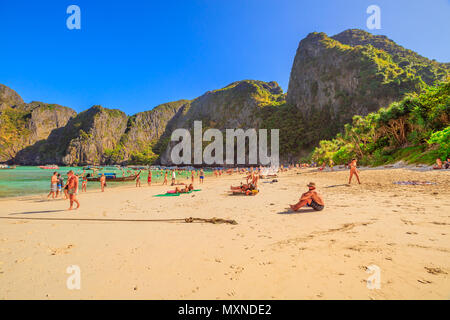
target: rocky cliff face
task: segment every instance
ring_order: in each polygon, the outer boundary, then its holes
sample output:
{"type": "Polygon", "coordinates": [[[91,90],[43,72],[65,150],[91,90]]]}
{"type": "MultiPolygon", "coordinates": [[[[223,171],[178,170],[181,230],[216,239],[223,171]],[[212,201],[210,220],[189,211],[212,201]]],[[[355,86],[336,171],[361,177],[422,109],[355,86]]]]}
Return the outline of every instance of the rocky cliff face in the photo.
{"type": "Polygon", "coordinates": [[[20,96],[13,90],[6,86],[2,84],[0,84],[0,112],[3,108],[8,107],[15,107],[20,106],[24,104],[24,102],[20,96]]]}
{"type": "Polygon", "coordinates": [[[53,131],[63,128],[76,113],[72,109],[58,105],[35,102],[28,104],[23,103],[22,99],[16,93],[11,90],[6,90],[14,93],[3,96],[0,102],[4,104],[0,111],[0,162],[10,161],[16,157],[18,153],[24,149],[47,139],[53,131]]]}
{"type": "Polygon", "coordinates": [[[15,91],[0,84],[0,162],[8,161],[23,164],[40,164],[50,162],[71,165],[129,163],[152,163],[158,158],[164,164],[170,164],[170,151],[174,144],[169,142],[172,131],[178,128],[192,129],[195,120],[202,120],[203,129],[252,128],[280,129],[280,158],[293,161],[305,155],[322,139],[329,139],[342,130],[345,124],[351,122],[353,115],[365,115],[400,99],[406,93],[419,91],[426,86],[446,78],[449,73],[449,65],[432,61],[398,45],[387,37],[372,35],[361,30],[347,30],[333,37],[320,33],[311,33],[299,43],[291,72],[287,96],[276,83],[251,80],[237,81],[221,89],[210,91],[193,100],[183,100],[167,103],[129,117],[120,111],[95,106],[77,115],[72,109],[38,102],[26,104],[15,91]]]}
{"type": "Polygon", "coordinates": [[[285,98],[283,91],[276,82],[267,82],[252,80],[245,80],[232,83],[224,88],[208,92],[183,106],[182,112],[176,116],[167,127],[166,131],[160,142],[160,146],[161,162],[168,165],[172,163],[169,156],[174,143],[169,144],[168,142],[172,131],[177,128],[184,128],[192,130],[194,121],[201,120],[203,130],[210,128],[215,128],[220,130],[242,128],[242,129],[255,128],[260,128],[263,122],[261,115],[261,110],[267,107],[275,107],[284,104],[285,98]]]}
{"type": "Polygon", "coordinates": [[[63,163],[69,165],[77,165],[92,164],[96,165],[104,163],[105,158],[104,156],[106,149],[114,149],[119,142],[127,126],[128,118],[125,113],[119,110],[111,109],[107,109],[100,106],[94,106],[86,111],[82,112],[69,123],[63,133],[64,138],[69,137],[68,143],[62,159],[63,163]]]}
{"type": "Polygon", "coordinates": [[[354,115],[365,115],[400,99],[406,92],[418,92],[426,85],[422,77],[430,84],[443,79],[447,74],[445,65],[435,63],[397,45],[392,41],[383,36],[374,36],[361,30],[349,30],[331,38],[323,33],[311,33],[299,44],[291,72],[287,97],[287,103],[294,106],[305,115],[305,129],[312,135],[307,141],[307,147],[316,145],[320,140],[330,138],[343,129],[344,123],[349,123],[354,115]]]}

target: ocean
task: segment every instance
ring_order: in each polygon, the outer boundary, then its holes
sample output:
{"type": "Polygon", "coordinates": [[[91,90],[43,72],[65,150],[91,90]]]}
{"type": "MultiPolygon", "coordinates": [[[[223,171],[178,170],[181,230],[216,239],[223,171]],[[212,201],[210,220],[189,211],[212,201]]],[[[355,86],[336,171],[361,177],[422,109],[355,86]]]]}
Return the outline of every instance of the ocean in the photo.
{"type": "MultiPolygon", "coordinates": [[[[83,170],[79,167],[61,167],[57,170],[49,170],[33,166],[19,166],[15,169],[0,170],[0,198],[35,195],[39,194],[46,195],[50,190],[50,179],[54,171],[56,171],[62,175],[65,181],[67,181],[67,171],[72,170],[77,174],[81,174],[83,170]]],[[[113,182],[107,183],[107,188],[112,188],[125,185],[134,185],[136,181],[130,181],[126,182],[113,182]]],[[[122,176],[122,171],[115,168],[105,168],[101,171],[96,171],[103,173],[117,173],[118,178],[122,176]]],[[[152,182],[162,182],[163,178],[160,174],[160,170],[152,171],[152,182]]],[[[100,182],[88,182],[87,190],[100,189],[100,182]]],[[[190,173],[184,172],[181,174],[177,174],[177,179],[183,182],[190,177],[190,173]]],[[[147,172],[145,169],[141,175],[141,185],[147,185],[147,172]]],[[[168,175],[169,185],[171,180],[171,174],[168,175]]],[[[81,178],[79,189],[81,193],[81,178]]],[[[92,171],[87,171],[87,173],[92,173],[92,171]]]]}

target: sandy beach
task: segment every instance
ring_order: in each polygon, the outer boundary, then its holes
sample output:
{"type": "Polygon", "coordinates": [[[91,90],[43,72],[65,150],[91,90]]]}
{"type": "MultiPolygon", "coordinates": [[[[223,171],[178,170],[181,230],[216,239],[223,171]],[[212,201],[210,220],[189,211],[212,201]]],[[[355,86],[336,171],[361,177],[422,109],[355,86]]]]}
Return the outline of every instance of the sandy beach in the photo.
{"type": "Polygon", "coordinates": [[[363,184],[347,186],[348,172],[318,172],[309,168],[281,173],[277,183],[260,182],[260,193],[254,197],[228,195],[227,189],[243,180],[241,175],[208,177],[199,192],[175,197],[152,197],[172,188],[161,185],[137,188],[131,186],[109,189],[104,193],[93,191],[79,195],[82,208],[68,213],[68,200],[47,200],[46,195],[12,199],[1,199],[0,204],[0,299],[450,299],[450,171],[430,171],[422,172],[403,169],[362,170],[360,175],[363,184]],[[288,211],[288,205],[296,202],[310,181],[314,181],[325,201],[325,209],[320,212],[304,209],[294,213],[288,211]],[[67,266],[78,265],[81,271],[81,290],[68,290],[66,283],[68,277],[67,266]],[[183,219],[188,217],[234,219],[238,225],[172,221],[168,219],[183,219]],[[366,270],[371,264],[380,267],[381,289],[368,289],[366,281],[370,275],[366,270]],[[437,184],[421,186],[400,186],[393,181],[426,180],[437,184]]]}

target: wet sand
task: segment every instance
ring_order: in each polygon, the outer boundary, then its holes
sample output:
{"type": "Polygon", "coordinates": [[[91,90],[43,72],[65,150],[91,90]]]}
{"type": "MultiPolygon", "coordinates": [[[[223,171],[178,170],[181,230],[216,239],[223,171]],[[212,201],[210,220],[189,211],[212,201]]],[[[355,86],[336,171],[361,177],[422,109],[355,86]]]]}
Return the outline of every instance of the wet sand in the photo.
{"type": "Polygon", "coordinates": [[[450,171],[432,171],[420,172],[402,169],[361,170],[362,185],[347,186],[348,172],[320,172],[310,169],[281,173],[277,183],[260,183],[260,194],[254,197],[230,196],[227,192],[230,185],[238,185],[242,176],[237,175],[207,178],[200,192],[174,197],[152,197],[171,189],[166,186],[109,188],[105,193],[91,191],[79,196],[82,206],[78,211],[67,212],[68,200],[48,200],[43,196],[0,200],[0,299],[327,299],[450,299],[450,171]],[[327,206],[319,213],[307,208],[292,214],[287,206],[296,202],[310,181],[315,181],[327,206]],[[67,266],[78,265],[81,271],[81,290],[67,289],[67,266]],[[367,280],[370,275],[366,270],[371,264],[380,267],[381,289],[368,289],[367,280]],[[234,219],[239,224],[184,223],[186,217],[234,219]],[[425,186],[400,186],[392,183],[403,180],[425,180],[438,184],[425,186]]]}

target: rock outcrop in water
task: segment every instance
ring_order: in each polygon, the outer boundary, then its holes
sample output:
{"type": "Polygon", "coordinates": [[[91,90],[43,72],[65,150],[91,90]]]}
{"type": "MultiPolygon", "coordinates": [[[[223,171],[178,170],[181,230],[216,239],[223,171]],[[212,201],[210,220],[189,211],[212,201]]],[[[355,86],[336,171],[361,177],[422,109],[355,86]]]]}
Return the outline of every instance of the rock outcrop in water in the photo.
{"type": "Polygon", "coordinates": [[[157,160],[164,164],[170,164],[170,151],[173,145],[169,142],[172,131],[177,128],[192,129],[194,120],[202,120],[203,129],[250,128],[280,129],[280,158],[287,161],[294,161],[305,155],[322,139],[329,139],[342,130],[345,124],[350,122],[354,115],[365,115],[400,99],[405,93],[421,91],[424,87],[445,79],[449,73],[449,65],[432,61],[398,45],[384,36],[376,36],[361,30],[347,30],[333,37],[314,32],[300,42],[293,64],[287,95],[276,83],[251,80],[237,81],[221,89],[210,91],[193,100],[181,100],[160,105],[148,111],[129,116],[120,111],[96,106],[77,114],[70,108],[37,102],[26,104],[14,90],[0,84],[0,162],[8,161],[20,164],[41,164],[49,162],[70,165],[130,163],[151,163],[157,160]]]}

